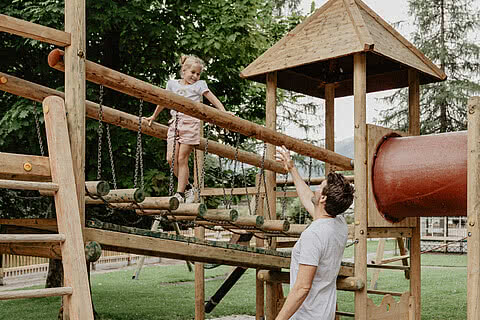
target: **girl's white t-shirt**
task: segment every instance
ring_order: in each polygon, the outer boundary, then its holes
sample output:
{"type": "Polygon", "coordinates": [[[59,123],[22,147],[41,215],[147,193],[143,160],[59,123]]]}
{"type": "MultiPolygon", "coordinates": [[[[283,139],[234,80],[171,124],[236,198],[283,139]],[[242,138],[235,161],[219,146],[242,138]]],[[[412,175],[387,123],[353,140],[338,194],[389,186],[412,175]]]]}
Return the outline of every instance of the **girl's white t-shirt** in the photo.
{"type": "MultiPolygon", "coordinates": [[[[184,97],[185,97],[197,102],[203,102],[203,94],[209,91],[207,84],[204,80],[199,80],[192,84],[186,85],[182,84],[180,79],[176,79],[170,80],[167,83],[166,89],[184,97]]],[[[188,115],[183,114],[172,109],[171,112],[172,117],[175,117],[177,115],[180,117],[189,117],[188,115]]],[[[197,118],[190,117],[193,119],[197,118]]]]}

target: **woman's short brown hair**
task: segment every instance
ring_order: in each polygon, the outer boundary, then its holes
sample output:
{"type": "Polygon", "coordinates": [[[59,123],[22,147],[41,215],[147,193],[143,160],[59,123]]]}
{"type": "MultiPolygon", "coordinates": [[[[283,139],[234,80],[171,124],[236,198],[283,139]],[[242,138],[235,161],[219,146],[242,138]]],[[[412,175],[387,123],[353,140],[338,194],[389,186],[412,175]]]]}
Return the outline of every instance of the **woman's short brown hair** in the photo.
{"type": "Polygon", "coordinates": [[[327,183],[322,192],[322,194],[326,196],[325,210],[329,215],[334,217],[346,211],[350,207],[353,202],[354,195],[354,188],[346,179],[342,174],[338,173],[329,173],[327,177],[327,183]]]}

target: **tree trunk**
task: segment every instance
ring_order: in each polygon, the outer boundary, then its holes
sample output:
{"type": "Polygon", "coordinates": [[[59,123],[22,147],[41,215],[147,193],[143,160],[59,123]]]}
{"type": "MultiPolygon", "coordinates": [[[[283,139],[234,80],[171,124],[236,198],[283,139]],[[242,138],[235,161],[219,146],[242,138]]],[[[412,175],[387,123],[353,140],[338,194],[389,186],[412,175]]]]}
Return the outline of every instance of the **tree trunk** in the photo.
{"type": "Polygon", "coordinates": [[[61,287],[63,286],[63,268],[62,261],[57,259],[49,259],[49,265],[47,277],[46,282],[46,288],[50,288],[61,287]]]}

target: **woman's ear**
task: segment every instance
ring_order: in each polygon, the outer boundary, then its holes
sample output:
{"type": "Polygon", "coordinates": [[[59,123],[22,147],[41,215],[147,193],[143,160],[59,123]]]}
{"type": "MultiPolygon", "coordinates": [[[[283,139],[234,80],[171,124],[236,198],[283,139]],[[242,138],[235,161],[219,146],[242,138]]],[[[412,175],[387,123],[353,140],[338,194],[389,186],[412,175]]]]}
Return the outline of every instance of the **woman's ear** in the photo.
{"type": "Polygon", "coordinates": [[[326,203],[327,197],[326,195],[321,195],[319,202],[323,204],[326,203]]]}

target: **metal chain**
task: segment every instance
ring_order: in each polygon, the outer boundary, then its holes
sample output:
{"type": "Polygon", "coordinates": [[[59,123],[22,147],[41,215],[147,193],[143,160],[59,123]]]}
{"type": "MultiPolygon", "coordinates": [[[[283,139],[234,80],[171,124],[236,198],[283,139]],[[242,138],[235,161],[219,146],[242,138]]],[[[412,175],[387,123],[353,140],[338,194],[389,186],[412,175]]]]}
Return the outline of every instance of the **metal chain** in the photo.
{"type": "Polygon", "coordinates": [[[266,151],[266,143],[264,143],[263,156],[262,154],[260,173],[259,182],[257,192],[255,207],[254,214],[256,215],[257,213],[259,200],[260,196],[260,192],[261,182],[263,180],[262,177],[264,173],[264,167],[266,151]]]}
{"type": "Polygon", "coordinates": [[[225,181],[224,171],[222,167],[221,157],[219,156],[218,158],[220,174],[221,181],[223,193],[223,203],[226,209],[230,209],[230,204],[227,199],[225,185],[225,181]]]}
{"type": "Polygon", "coordinates": [[[143,189],[144,187],[143,166],[142,135],[142,116],[143,102],[144,104],[143,98],[140,102],[138,120],[137,144],[136,149],[135,173],[134,182],[134,188],[137,188],[137,183],[139,172],[139,168],[140,170],[140,188],[143,189]]]}
{"type": "Polygon", "coordinates": [[[251,203],[248,190],[247,180],[245,172],[244,164],[245,163],[241,162],[242,172],[244,183],[245,190],[246,194],[248,207],[249,213],[251,216],[252,214],[251,203]]]}
{"type": "MultiPolygon", "coordinates": [[[[311,156],[309,159],[308,180],[307,181],[308,188],[309,187],[310,189],[311,184],[312,166],[313,162],[313,158],[311,156]]],[[[307,213],[305,209],[301,209],[301,215],[299,219],[299,223],[302,224],[302,217],[303,219],[303,223],[305,223],[307,215],[307,213]]]]}
{"type": "Polygon", "coordinates": [[[285,219],[285,215],[287,203],[287,196],[286,198],[287,192],[287,185],[289,172],[287,171],[284,175],[285,180],[283,185],[282,188],[283,192],[282,207],[282,219],[285,219]]]}
{"type": "Polygon", "coordinates": [[[201,183],[198,187],[198,192],[200,192],[200,187],[202,187],[204,186],[206,167],[206,160],[208,152],[208,146],[210,130],[209,129],[209,125],[207,125],[206,135],[205,140],[205,147],[203,157],[203,162],[201,178],[201,183]]]}
{"type": "Polygon", "coordinates": [[[240,133],[237,133],[237,138],[235,144],[235,150],[234,161],[233,174],[231,186],[230,201],[233,202],[233,195],[235,184],[236,173],[238,160],[239,146],[240,137],[240,133]]]}
{"type": "Polygon", "coordinates": [[[175,114],[174,125],[174,137],[173,142],[172,159],[172,163],[170,167],[170,171],[169,188],[169,196],[173,196],[174,180],[174,175],[175,157],[176,145],[177,141],[178,131],[177,132],[178,126],[178,116],[179,115],[175,114]]]}
{"type": "Polygon", "coordinates": [[[97,171],[97,180],[101,180],[102,166],[101,161],[102,163],[102,147],[103,125],[103,105],[104,93],[104,89],[103,85],[100,85],[99,107],[98,116],[98,121],[99,121],[97,133],[98,133],[98,150],[97,171]]]}
{"type": "Polygon", "coordinates": [[[41,156],[43,156],[45,155],[43,143],[43,138],[42,140],[40,125],[37,112],[38,112],[37,108],[37,104],[38,103],[34,102],[34,117],[36,126],[36,130],[39,143],[40,150],[41,156]]]}
{"type": "Polygon", "coordinates": [[[108,147],[110,162],[112,174],[112,177],[114,189],[117,189],[116,175],[115,172],[114,158],[113,155],[111,139],[110,132],[110,128],[109,124],[106,124],[106,132],[108,147]]]}

